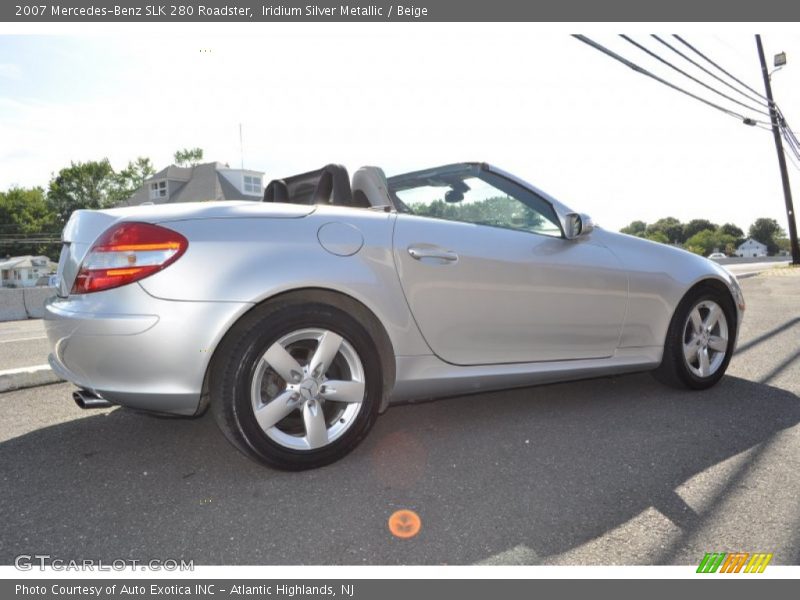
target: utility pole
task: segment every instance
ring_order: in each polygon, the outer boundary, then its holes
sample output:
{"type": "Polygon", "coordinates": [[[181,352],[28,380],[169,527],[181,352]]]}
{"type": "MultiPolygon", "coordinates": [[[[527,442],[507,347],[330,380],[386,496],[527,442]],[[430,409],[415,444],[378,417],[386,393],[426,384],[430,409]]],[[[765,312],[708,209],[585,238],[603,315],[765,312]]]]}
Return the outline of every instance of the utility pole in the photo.
{"type": "Polygon", "coordinates": [[[780,169],[788,222],[792,260],[793,264],[800,265],[800,246],[798,242],[798,238],[788,173],[781,137],[779,118],[773,99],[769,74],[766,63],[760,34],[756,34],[755,38],[766,92],[766,96],[768,100],[773,133],[780,169]]]}
{"type": "Polygon", "coordinates": [[[242,125],[240,122],[239,127],[240,147],[241,167],[242,171],[244,168],[244,161],[243,146],[243,142],[242,125]]]}

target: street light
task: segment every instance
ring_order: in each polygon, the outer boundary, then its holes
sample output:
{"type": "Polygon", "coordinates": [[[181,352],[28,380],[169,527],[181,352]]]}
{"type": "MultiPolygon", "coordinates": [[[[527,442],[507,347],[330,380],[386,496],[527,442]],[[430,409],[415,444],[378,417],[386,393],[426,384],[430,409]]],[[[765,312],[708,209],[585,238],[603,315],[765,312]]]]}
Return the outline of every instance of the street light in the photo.
{"type": "Polygon", "coordinates": [[[768,77],[771,78],[772,74],[782,69],[786,65],[787,61],[786,52],[781,52],[774,55],[773,64],[775,68],[768,74],[768,77]]]}

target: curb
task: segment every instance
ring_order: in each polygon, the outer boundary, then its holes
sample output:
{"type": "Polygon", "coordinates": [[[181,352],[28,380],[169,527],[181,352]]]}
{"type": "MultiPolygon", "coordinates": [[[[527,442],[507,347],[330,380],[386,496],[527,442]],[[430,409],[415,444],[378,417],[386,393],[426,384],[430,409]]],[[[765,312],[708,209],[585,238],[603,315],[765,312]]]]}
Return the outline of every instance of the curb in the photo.
{"type": "Polygon", "coordinates": [[[0,371],[0,393],[4,392],[50,384],[65,381],[57,375],[52,370],[48,364],[34,366],[0,371]]]}

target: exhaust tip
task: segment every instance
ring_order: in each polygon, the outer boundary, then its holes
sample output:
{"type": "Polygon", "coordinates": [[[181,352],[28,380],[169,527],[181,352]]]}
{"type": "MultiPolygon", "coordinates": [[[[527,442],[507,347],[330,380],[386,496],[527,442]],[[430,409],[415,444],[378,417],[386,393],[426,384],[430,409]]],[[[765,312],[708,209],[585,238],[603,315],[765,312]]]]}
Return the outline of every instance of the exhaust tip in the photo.
{"type": "Polygon", "coordinates": [[[78,407],[82,409],[92,409],[107,408],[113,406],[113,404],[94,393],[86,390],[80,390],[73,393],[73,399],[78,407]]]}

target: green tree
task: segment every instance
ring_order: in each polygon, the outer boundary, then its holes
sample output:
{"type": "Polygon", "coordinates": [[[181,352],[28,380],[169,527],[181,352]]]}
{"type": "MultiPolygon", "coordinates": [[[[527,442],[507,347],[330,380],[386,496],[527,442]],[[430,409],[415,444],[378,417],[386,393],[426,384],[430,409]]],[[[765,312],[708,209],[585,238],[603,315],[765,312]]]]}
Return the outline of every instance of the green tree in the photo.
{"type": "Polygon", "coordinates": [[[732,236],[735,240],[734,244],[738,246],[740,244],[744,241],[744,233],[739,227],[734,224],[730,223],[725,223],[719,227],[719,232],[732,236]]]}
{"type": "Polygon", "coordinates": [[[791,245],[789,237],[782,237],[780,238],[776,238],[775,241],[779,251],[782,252],[791,253],[791,245]]]}
{"type": "Polygon", "coordinates": [[[71,163],[69,167],[62,169],[50,181],[47,194],[47,201],[51,211],[55,214],[55,221],[60,227],[64,226],[74,210],[83,209],[97,210],[117,206],[133,194],[155,171],[149,158],[139,157],[135,160],[129,162],[126,168],[118,172],[114,170],[107,158],[97,161],[89,161],[82,163],[71,163]]]}
{"type": "Polygon", "coordinates": [[[203,158],[203,150],[197,146],[196,148],[186,148],[176,151],[174,155],[175,163],[180,166],[196,166],[203,158]]]}
{"type": "Polygon", "coordinates": [[[735,240],[733,236],[723,233],[718,229],[705,229],[696,233],[685,242],[685,248],[690,251],[700,255],[707,256],[715,251],[725,251],[729,245],[732,245],[735,240]]]}
{"type": "Polygon", "coordinates": [[[113,178],[113,184],[109,193],[109,202],[113,205],[118,205],[129,198],[132,194],[142,186],[144,181],[156,172],[149,158],[143,157],[137,157],[136,161],[130,161],[126,168],[116,173],[113,178]]]}
{"type": "Polygon", "coordinates": [[[620,232],[625,234],[642,237],[647,229],[647,225],[644,221],[638,220],[633,221],[627,226],[620,229],[620,232]]]}
{"type": "Polygon", "coordinates": [[[706,219],[693,219],[684,225],[683,230],[683,240],[687,241],[696,234],[705,230],[715,231],[719,226],[706,219]]]}
{"type": "Polygon", "coordinates": [[[769,254],[775,254],[779,249],[775,239],[785,237],[786,234],[775,219],[769,218],[759,218],[749,227],[749,237],[766,245],[769,254]]]}
{"type": "Polygon", "coordinates": [[[56,222],[56,217],[46,201],[43,188],[13,188],[5,192],[0,192],[0,256],[13,255],[46,255],[53,259],[57,258],[60,248],[59,236],[60,230],[56,222]],[[25,238],[43,239],[52,237],[55,241],[51,243],[35,242],[27,242],[25,238]]]}
{"type": "Polygon", "coordinates": [[[676,243],[680,243],[684,241],[683,232],[683,224],[677,219],[673,217],[665,217],[647,226],[647,235],[652,234],[657,231],[662,232],[667,238],[669,242],[676,243]]]}
{"type": "Polygon", "coordinates": [[[671,243],[666,234],[662,231],[656,230],[644,234],[640,236],[645,238],[649,240],[665,244],[671,243]]]}
{"type": "Polygon", "coordinates": [[[90,161],[83,163],[71,163],[70,167],[64,168],[50,181],[47,196],[47,201],[56,218],[56,222],[63,228],[74,209],[100,209],[112,206],[116,199],[114,194],[116,183],[114,171],[107,158],[100,161],[90,161]]]}
{"type": "Polygon", "coordinates": [[[506,196],[499,196],[484,199],[479,201],[459,203],[448,203],[441,199],[434,200],[429,203],[416,203],[410,207],[414,214],[445,219],[496,226],[533,230],[538,228],[544,223],[544,219],[539,214],[518,201],[506,196]]]}

